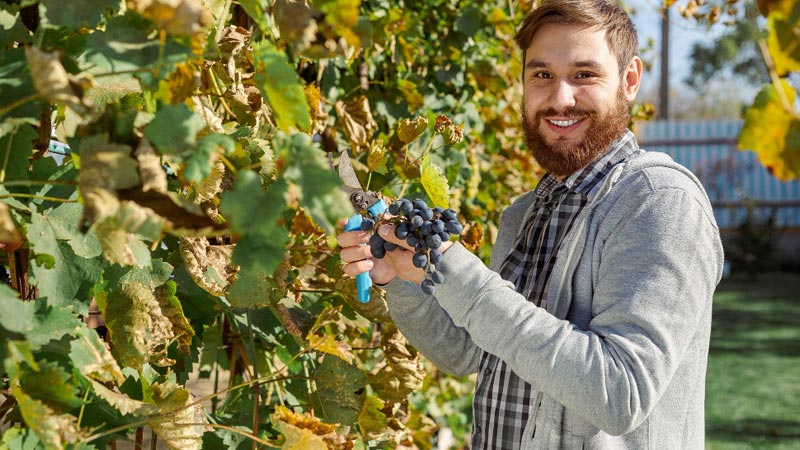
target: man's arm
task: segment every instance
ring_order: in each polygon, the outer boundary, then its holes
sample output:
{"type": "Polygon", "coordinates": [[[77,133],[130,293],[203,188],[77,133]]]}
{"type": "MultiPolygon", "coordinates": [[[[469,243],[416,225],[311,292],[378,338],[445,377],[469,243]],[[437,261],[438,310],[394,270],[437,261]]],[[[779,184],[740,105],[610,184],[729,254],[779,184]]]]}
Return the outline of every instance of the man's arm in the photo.
{"type": "MultiPolygon", "coordinates": [[[[472,340],[468,332],[463,328],[455,325],[446,311],[442,308],[434,297],[424,294],[418,285],[397,278],[383,288],[387,291],[387,300],[390,313],[394,322],[411,344],[443,371],[459,376],[477,372],[482,351],[472,340]]],[[[486,267],[478,260],[481,267],[486,267]]]]}
{"type": "Polygon", "coordinates": [[[697,195],[684,189],[651,187],[643,177],[633,191],[642,193],[627,196],[607,217],[603,244],[595,244],[594,251],[602,251],[592,302],[592,319],[587,330],[582,330],[565,320],[558,319],[525,299],[495,273],[476,264],[476,257],[458,245],[449,250],[439,268],[445,275],[445,282],[437,288],[437,299],[456,325],[464,328],[478,346],[506,361],[515,373],[591,423],[609,433],[622,434],[634,428],[648,416],[669,384],[684,355],[707,308],[719,277],[722,253],[716,229],[697,195]]]}

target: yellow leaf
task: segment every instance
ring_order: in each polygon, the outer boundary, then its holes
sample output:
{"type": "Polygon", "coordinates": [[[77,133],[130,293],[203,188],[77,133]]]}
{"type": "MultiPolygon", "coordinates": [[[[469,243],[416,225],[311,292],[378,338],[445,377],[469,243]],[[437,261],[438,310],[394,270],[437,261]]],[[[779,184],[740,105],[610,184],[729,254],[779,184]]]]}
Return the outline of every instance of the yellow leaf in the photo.
{"type": "Polygon", "coordinates": [[[289,450],[322,450],[335,447],[327,443],[334,443],[338,441],[334,425],[326,424],[314,417],[306,414],[298,414],[283,406],[277,406],[274,414],[271,415],[271,420],[273,424],[284,437],[284,442],[280,449],[289,450]]]}
{"type": "Polygon", "coordinates": [[[381,410],[385,407],[384,403],[380,398],[373,396],[367,396],[363,406],[359,414],[358,419],[359,426],[367,439],[371,440],[380,438],[387,430],[388,421],[386,416],[381,410]]]}
{"type": "MultiPolygon", "coordinates": [[[[794,180],[800,177],[800,119],[797,114],[787,110],[775,85],[767,85],[757,96],[753,104],[745,114],[745,121],[739,139],[739,149],[754,151],[760,162],[777,178],[784,181],[794,180]]],[[[788,105],[795,105],[796,92],[788,83],[782,79],[781,84],[788,105]]]]}
{"type": "Polygon", "coordinates": [[[780,76],[786,75],[787,73],[795,71],[800,71],[800,23],[797,22],[793,23],[781,12],[774,11],[769,14],[768,22],[769,22],[768,28],[769,32],[767,40],[768,48],[774,62],[776,70],[780,76]]]}
{"type": "Polygon", "coordinates": [[[449,189],[448,182],[442,170],[432,162],[430,156],[426,155],[421,162],[421,183],[424,189],[431,201],[433,206],[439,206],[445,208],[449,208],[449,189]]]}
{"type": "Polygon", "coordinates": [[[27,395],[17,386],[12,383],[11,392],[17,402],[19,410],[25,422],[38,436],[45,448],[50,449],[59,449],[66,448],[67,444],[77,442],[81,434],[80,430],[77,425],[75,416],[68,414],[59,414],[42,402],[27,395]]]}
{"type": "Polygon", "coordinates": [[[427,129],[428,123],[428,119],[425,117],[419,117],[413,120],[407,119],[401,119],[398,123],[398,128],[397,133],[400,140],[406,144],[413,142],[416,139],[427,129]]]}

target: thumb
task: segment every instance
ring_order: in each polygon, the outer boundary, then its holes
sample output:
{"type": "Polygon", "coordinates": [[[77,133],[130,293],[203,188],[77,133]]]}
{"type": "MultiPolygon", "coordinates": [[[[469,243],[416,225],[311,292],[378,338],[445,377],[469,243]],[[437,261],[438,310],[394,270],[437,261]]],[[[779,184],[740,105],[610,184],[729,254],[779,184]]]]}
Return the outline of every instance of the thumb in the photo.
{"type": "Polygon", "coordinates": [[[398,238],[396,235],[396,226],[389,224],[384,224],[379,227],[378,232],[381,238],[388,242],[390,242],[408,250],[414,250],[414,248],[408,244],[405,238],[398,238]]]}

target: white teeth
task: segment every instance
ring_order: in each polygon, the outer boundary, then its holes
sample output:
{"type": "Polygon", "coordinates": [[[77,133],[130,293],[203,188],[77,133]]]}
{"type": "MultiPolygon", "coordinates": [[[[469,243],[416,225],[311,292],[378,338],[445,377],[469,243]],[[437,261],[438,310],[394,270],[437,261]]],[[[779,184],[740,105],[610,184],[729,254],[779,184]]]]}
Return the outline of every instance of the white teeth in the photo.
{"type": "Polygon", "coordinates": [[[578,120],[549,120],[549,122],[557,126],[562,127],[568,127],[578,122],[578,120]]]}

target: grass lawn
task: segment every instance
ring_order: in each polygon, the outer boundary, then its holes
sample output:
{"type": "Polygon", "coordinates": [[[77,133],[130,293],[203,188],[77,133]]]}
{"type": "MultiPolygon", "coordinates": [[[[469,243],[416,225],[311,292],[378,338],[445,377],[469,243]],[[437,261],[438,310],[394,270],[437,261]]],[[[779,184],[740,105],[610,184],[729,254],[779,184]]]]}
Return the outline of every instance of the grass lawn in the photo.
{"type": "Polygon", "coordinates": [[[708,450],[777,450],[800,449],[800,274],[773,273],[761,275],[753,281],[736,275],[724,280],[717,289],[714,301],[714,311],[707,381],[706,414],[706,441],[708,450]]]}

